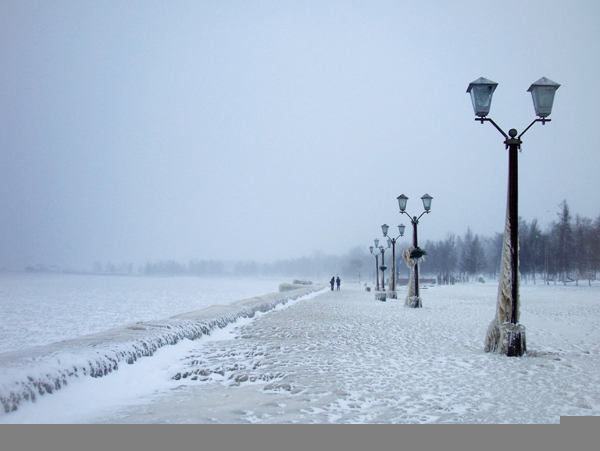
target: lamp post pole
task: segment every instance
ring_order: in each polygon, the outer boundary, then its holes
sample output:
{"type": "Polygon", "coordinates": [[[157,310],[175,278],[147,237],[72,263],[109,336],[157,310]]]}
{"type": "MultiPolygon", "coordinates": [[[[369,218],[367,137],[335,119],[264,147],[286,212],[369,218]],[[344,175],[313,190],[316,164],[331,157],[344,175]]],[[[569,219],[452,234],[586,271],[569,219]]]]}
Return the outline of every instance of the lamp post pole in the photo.
{"type": "Polygon", "coordinates": [[[385,248],[382,246],[379,247],[382,257],[382,264],[380,268],[382,272],[381,289],[383,291],[385,291],[385,269],[387,269],[387,267],[384,260],[385,254],[385,250],[389,248],[390,246],[390,241],[388,241],[388,246],[389,247],[385,248]]]}
{"type": "Polygon", "coordinates": [[[388,235],[389,227],[386,223],[381,226],[384,237],[387,237],[389,241],[392,245],[392,263],[391,268],[390,289],[391,293],[396,291],[396,267],[395,246],[397,239],[403,236],[405,228],[403,224],[398,225],[399,235],[395,238],[390,238],[388,235]]]}
{"type": "Polygon", "coordinates": [[[535,122],[549,122],[547,118],[551,113],[555,92],[560,85],[544,77],[531,85],[528,91],[532,93],[533,101],[537,117],[519,136],[516,129],[510,129],[507,135],[492,119],[487,117],[489,113],[493,93],[498,84],[482,77],[469,84],[467,91],[471,95],[476,121],[489,122],[505,137],[504,143],[509,152],[508,191],[507,200],[507,216],[501,266],[501,282],[503,288],[509,288],[510,300],[505,297],[503,290],[499,290],[497,314],[487,334],[485,350],[489,352],[499,352],[511,356],[522,356],[526,351],[525,327],[519,324],[520,313],[519,286],[519,276],[518,211],[518,152],[522,143],[521,138],[535,122]],[[499,317],[499,311],[504,312],[504,317],[499,317]],[[510,317],[506,314],[510,311],[510,317]]]}
{"type": "Polygon", "coordinates": [[[410,257],[414,263],[413,272],[414,290],[416,301],[410,304],[414,308],[422,307],[419,295],[419,283],[418,260],[426,254],[426,252],[418,247],[418,242],[417,227],[420,219],[425,213],[429,214],[430,213],[432,197],[426,194],[421,198],[423,202],[424,210],[419,217],[415,216],[411,217],[405,210],[407,205],[408,197],[403,194],[397,197],[401,214],[406,214],[410,219],[413,226],[413,249],[411,252],[410,257]]]}
{"type": "Polygon", "coordinates": [[[376,291],[379,291],[379,272],[378,253],[375,254],[376,264],[376,291]]]}
{"type": "Polygon", "coordinates": [[[376,291],[379,291],[379,264],[378,260],[379,252],[378,244],[379,240],[375,238],[375,246],[371,246],[369,247],[371,254],[375,255],[376,263],[376,291]],[[375,248],[378,252],[376,254],[374,251],[375,248]]]}
{"type": "MultiPolygon", "coordinates": [[[[518,150],[522,141],[516,137],[517,132],[514,128],[509,131],[510,138],[506,140],[505,144],[509,149],[509,189],[508,198],[510,221],[510,237],[511,259],[511,268],[512,292],[513,306],[511,318],[511,324],[518,324],[518,319],[519,315],[517,298],[519,300],[519,283],[517,282],[519,277],[518,240],[518,229],[519,225],[518,220],[518,150]]],[[[522,356],[524,352],[517,350],[522,356]]]]}
{"type": "MultiPolygon", "coordinates": [[[[415,260],[414,270],[415,290],[415,296],[418,298],[420,294],[419,289],[419,271],[418,260],[415,260]]],[[[415,215],[411,220],[413,227],[413,247],[418,249],[418,234],[417,229],[418,223],[418,219],[415,215]]]]}

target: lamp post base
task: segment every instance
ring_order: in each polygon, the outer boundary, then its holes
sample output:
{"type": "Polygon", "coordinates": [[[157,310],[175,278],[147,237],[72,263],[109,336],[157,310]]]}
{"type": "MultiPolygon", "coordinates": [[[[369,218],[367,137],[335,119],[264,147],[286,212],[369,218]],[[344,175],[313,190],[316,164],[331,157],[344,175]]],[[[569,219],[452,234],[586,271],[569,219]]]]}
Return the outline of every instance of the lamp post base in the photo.
{"type": "Polygon", "coordinates": [[[393,299],[397,299],[397,292],[395,291],[388,291],[387,294],[387,298],[393,299]]]}
{"type": "Polygon", "coordinates": [[[526,327],[520,324],[506,323],[499,325],[495,318],[490,324],[486,335],[485,352],[501,354],[508,356],[514,356],[521,357],[527,352],[526,345],[526,327]]]}
{"type": "Polygon", "coordinates": [[[405,305],[406,307],[415,308],[422,308],[422,300],[420,297],[416,296],[411,296],[406,299],[405,305]]]}
{"type": "Polygon", "coordinates": [[[527,352],[526,345],[526,328],[520,324],[505,323],[500,328],[507,356],[514,356],[521,357],[527,352]]]}

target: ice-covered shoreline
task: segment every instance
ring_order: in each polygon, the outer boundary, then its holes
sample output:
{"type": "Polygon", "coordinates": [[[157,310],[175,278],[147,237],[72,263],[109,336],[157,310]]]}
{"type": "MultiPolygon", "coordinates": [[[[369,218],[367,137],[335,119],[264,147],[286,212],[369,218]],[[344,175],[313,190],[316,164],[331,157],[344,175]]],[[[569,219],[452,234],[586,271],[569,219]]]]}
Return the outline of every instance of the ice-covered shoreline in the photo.
{"type": "MultiPolygon", "coordinates": [[[[494,314],[498,283],[490,282],[423,287],[423,309],[405,309],[402,288],[397,299],[380,302],[361,285],[345,283],[340,291],[321,290],[278,305],[264,313],[257,311],[253,317],[242,317],[198,340],[181,339],[176,345],[158,348],[151,357],[138,359],[135,365],[121,365],[105,377],[71,377],[68,387],[51,395],[39,396],[35,403],[25,402],[16,411],[0,416],[0,423],[382,423],[560,423],[563,416],[597,416],[600,411],[600,286],[521,285],[523,325],[527,328],[528,354],[520,359],[483,352],[485,330],[494,314]]],[[[137,331],[149,335],[161,333],[154,321],[137,331]]],[[[216,311],[227,315],[229,307],[216,307],[202,312],[213,319],[216,311]]],[[[180,322],[203,319],[194,313],[171,318],[180,322]]],[[[91,346],[87,352],[104,351],[91,346]]],[[[43,368],[36,367],[43,378],[43,368]]]]}
{"type": "Polygon", "coordinates": [[[214,305],[200,310],[173,316],[164,320],[152,321],[143,321],[74,339],[59,342],[37,347],[0,354],[0,367],[2,371],[0,378],[0,399],[4,414],[16,409],[23,401],[34,401],[39,396],[59,390],[73,378],[84,376],[101,377],[117,369],[124,363],[132,364],[140,357],[151,355],[163,346],[175,344],[185,338],[193,340],[236,321],[241,318],[251,318],[258,312],[264,312],[308,294],[323,289],[322,285],[314,285],[283,293],[274,293],[241,300],[225,305],[214,305]]]}
{"type": "Polygon", "coordinates": [[[250,278],[204,278],[184,276],[166,277],[142,277],[79,275],[54,273],[48,274],[0,272],[0,354],[75,338],[130,324],[134,322],[160,320],[182,313],[199,310],[217,304],[228,304],[234,301],[276,291],[281,280],[250,278]]]}
{"type": "MultiPolygon", "coordinates": [[[[397,300],[378,301],[361,286],[345,284],[340,292],[327,290],[319,296],[261,316],[237,329],[237,336],[193,344],[180,352],[178,361],[161,367],[165,372],[156,377],[157,396],[133,396],[110,412],[97,406],[72,415],[63,421],[113,423],[483,423],[501,424],[560,423],[561,417],[598,415],[600,411],[599,374],[600,286],[522,285],[523,323],[527,327],[528,355],[518,358],[486,353],[483,348],[486,328],[494,314],[497,282],[428,287],[423,293],[423,309],[405,308],[402,289],[397,300]]],[[[70,404],[56,403],[35,415],[18,418],[37,422],[70,404]]]]}

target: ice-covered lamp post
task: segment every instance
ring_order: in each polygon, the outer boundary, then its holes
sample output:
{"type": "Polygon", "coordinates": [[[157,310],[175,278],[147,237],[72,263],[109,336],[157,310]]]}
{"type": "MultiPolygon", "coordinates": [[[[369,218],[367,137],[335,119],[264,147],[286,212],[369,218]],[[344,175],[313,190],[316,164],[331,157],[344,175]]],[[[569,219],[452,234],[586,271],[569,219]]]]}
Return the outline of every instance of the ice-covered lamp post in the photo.
{"type": "Polygon", "coordinates": [[[402,224],[398,225],[399,234],[396,238],[392,238],[388,236],[389,227],[386,223],[381,226],[384,237],[388,238],[392,245],[392,259],[391,270],[390,285],[389,287],[390,291],[388,294],[389,297],[395,299],[397,298],[396,287],[396,267],[395,246],[397,239],[404,235],[405,226],[402,224]]]}
{"type": "Polygon", "coordinates": [[[415,216],[411,217],[405,210],[407,205],[408,197],[403,194],[397,198],[399,204],[400,214],[406,214],[410,219],[413,226],[413,245],[410,249],[406,249],[403,254],[403,257],[410,268],[412,275],[406,300],[405,305],[414,308],[419,308],[423,306],[419,294],[418,263],[419,259],[426,255],[426,252],[418,247],[417,226],[421,217],[425,214],[429,214],[431,209],[431,202],[433,198],[426,194],[421,197],[423,204],[424,210],[419,217],[415,216]]]}
{"type": "Polygon", "coordinates": [[[388,244],[387,248],[382,247],[384,246],[379,246],[379,249],[381,253],[382,257],[382,263],[380,267],[379,268],[382,272],[381,290],[385,293],[385,270],[388,268],[386,267],[384,257],[385,259],[385,251],[390,248],[391,244],[391,240],[388,238],[387,244],[388,244]]]}
{"type": "Polygon", "coordinates": [[[380,240],[376,239],[373,241],[375,242],[375,246],[371,246],[369,247],[371,254],[375,255],[376,263],[376,291],[379,291],[379,266],[378,257],[380,252],[379,251],[378,245],[379,241],[380,240]],[[374,253],[374,249],[378,251],[374,253]]]}
{"type": "MultiPolygon", "coordinates": [[[[376,261],[376,289],[375,298],[379,300],[385,301],[386,299],[384,283],[384,271],[386,267],[384,263],[384,258],[385,248],[383,246],[379,246],[379,239],[374,239],[375,246],[369,247],[371,254],[375,255],[376,261]],[[380,292],[379,277],[379,270],[383,271],[382,272],[382,287],[383,293],[380,292]],[[380,267],[378,258],[382,254],[382,264],[380,267]]],[[[389,248],[389,242],[388,245],[389,248]]]]}
{"type": "Polygon", "coordinates": [[[504,144],[509,151],[509,164],[507,208],[501,265],[501,274],[498,293],[496,316],[490,325],[486,335],[485,348],[486,352],[494,352],[511,356],[522,356],[526,351],[526,331],[524,326],[519,323],[520,309],[519,287],[520,281],[518,252],[518,152],[522,143],[521,137],[534,123],[551,121],[547,117],[551,114],[555,93],[560,85],[544,77],[531,85],[528,90],[532,95],[535,111],[538,117],[520,134],[514,129],[510,129],[508,135],[488,116],[493,93],[498,84],[485,78],[480,78],[469,84],[467,91],[471,96],[476,121],[491,123],[505,138],[504,144]]]}

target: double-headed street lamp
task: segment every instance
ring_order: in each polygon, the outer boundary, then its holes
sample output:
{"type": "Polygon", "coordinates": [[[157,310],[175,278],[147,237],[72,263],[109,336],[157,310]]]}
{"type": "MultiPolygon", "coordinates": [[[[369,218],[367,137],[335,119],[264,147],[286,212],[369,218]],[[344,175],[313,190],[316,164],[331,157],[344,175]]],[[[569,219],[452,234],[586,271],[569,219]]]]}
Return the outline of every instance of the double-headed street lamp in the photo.
{"type": "Polygon", "coordinates": [[[382,263],[380,267],[378,268],[382,271],[381,290],[381,291],[385,292],[385,269],[386,271],[387,267],[385,264],[385,251],[390,248],[391,244],[391,241],[388,237],[387,243],[387,247],[385,248],[382,246],[379,247],[382,257],[382,263]]]}
{"type": "Polygon", "coordinates": [[[391,270],[390,287],[391,297],[395,299],[396,297],[395,290],[396,292],[396,267],[395,246],[397,239],[404,235],[405,226],[402,224],[398,225],[399,234],[396,238],[392,238],[388,236],[389,226],[386,224],[381,225],[383,236],[388,238],[392,245],[392,259],[391,270]]]}
{"type": "Polygon", "coordinates": [[[522,143],[521,138],[526,131],[536,122],[544,123],[551,121],[547,117],[551,114],[555,93],[560,85],[544,77],[531,85],[527,92],[531,92],[537,118],[519,135],[516,129],[509,129],[508,135],[491,119],[487,117],[489,113],[493,94],[498,84],[485,78],[480,78],[469,84],[467,91],[471,96],[473,106],[477,121],[483,122],[490,122],[505,138],[504,144],[509,151],[509,175],[507,207],[507,212],[501,266],[501,286],[498,292],[498,297],[496,317],[490,326],[486,337],[485,350],[489,352],[496,352],[512,356],[522,356],[526,351],[525,327],[519,324],[520,313],[518,257],[518,151],[522,143]]]}
{"type": "Polygon", "coordinates": [[[370,251],[370,253],[374,255],[376,260],[376,291],[379,291],[379,266],[378,257],[380,253],[379,250],[378,245],[379,241],[380,240],[376,239],[374,240],[375,246],[371,246],[369,247],[370,251]],[[378,251],[374,253],[374,249],[378,251]]]}
{"type": "Polygon", "coordinates": [[[379,278],[379,270],[383,271],[382,272],[382,281],[381,290],[385,292],[385,285],[384,272],[387,267],[384,260],[385,250],[390,247],[391,242],[388,239],[388,247],[384,248],[383,246],[379,246],[379,239],[374,239],[375,247],[372,246],[369,248],[371,253],[376,256],[376,262],[377,280],[376,291],[380,291],[379,278]],[[379,267],[378,257],[381,253],[382,257],[382,263],[379,267]],[[374,249],[378,251],[374,253],[374,249]]]}
{"type": "Polygon", "coordinates": [[[421,197],[423,204],[424,210],[419,217],[415,216],[411,217],[405,210],[407,205],[408,197],[403,194],[397,197],[399,205],[400,213],[405,214],[410,218],[413,226],[413,245],[409,256],[414,265],[412,273],[414,284],[414,296],[411,296],[410,289],[407,296],[406,305],[414,308],[418,308],[422,307],[421,299],[419,295],[418,266],[418,260],[426,254],[426,252],[418,247],[417,226],[420,218],[425,214],[429,214],[431,209],[431,202],[433,198],[430,195],[426,194],[421,197]]]}

